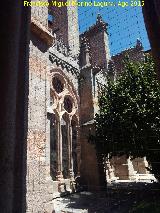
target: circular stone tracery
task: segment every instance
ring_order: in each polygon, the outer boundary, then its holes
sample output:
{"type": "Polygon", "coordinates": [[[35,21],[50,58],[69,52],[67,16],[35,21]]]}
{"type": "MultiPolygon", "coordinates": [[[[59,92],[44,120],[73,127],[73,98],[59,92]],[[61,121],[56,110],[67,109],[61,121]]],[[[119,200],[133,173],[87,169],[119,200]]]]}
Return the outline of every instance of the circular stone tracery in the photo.
{"type": "Polygon", "coordinates": [[[58,77],[54,77],[52,80],[52,83],[53,87],[57,93],[61,93],[64,89],[64,85],[58,77]]]}
{"type": "Polygon", "coordinates": [[[64,100],[64,109],[69,113],[73,112],[72,111],[73,105],[71,99],[69,97],[65,97],[64,100]]]}

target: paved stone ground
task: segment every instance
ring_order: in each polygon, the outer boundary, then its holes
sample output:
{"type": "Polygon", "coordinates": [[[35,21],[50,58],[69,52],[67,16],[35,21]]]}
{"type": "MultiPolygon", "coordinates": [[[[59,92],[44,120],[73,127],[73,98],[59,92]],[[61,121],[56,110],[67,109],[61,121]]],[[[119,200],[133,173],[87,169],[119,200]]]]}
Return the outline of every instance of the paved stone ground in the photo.
{"type": "Polygon", "coordinates": [[[142,201],[146,203],[151,203],[155,202],[155,203],[159,203],[160,195],[160,187],[158,191],[157,185],[151,184],[153,185],[140,184],[126,185],[128,184],[122,185],[117,185],[117,184],[113,186],[109,188],[108,188],[106,192],[93,193],[89,192],[83,192],[72,194],[72,195],[61,198],[57,198],[54,202],[55,212],[58,213],[64,212],[69,213],[130,213],[134,212],[147,213],[160,213],[160,211],[156,211],[156,204],[154,209],[154,205],[151,210],[147,211],[137,211],[133,210],[134,207],[139,205],[142,201]]]}

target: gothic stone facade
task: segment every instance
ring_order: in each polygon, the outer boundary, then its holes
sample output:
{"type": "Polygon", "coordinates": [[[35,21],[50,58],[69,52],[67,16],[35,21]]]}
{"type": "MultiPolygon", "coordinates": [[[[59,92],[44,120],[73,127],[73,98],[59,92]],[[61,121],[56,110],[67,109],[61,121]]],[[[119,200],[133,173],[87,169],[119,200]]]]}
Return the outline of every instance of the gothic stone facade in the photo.
{"type": "MultiPolygon", "coordinates": [[[[50,213],[54,208],[54,198],[63,194],[75,191],[75,180],[81,178],[81,183],[86,186],[88,190],[99,190],[99,176],[95,149],[88,141],[88,136],[94,132],[94,124],[93,120],[98,108],[97,102],[98,90],[98,86],[97,82],[104,83],[104,73],[107,72],[110,61],[114,62],[116,66],[120,67],[121,57],[119,56],[110,58],[107,30],[107,24],[103,22],[100,16],[97,17],[97,22],[87,31],[79,36],[78,27],[78,15],[76,7],[71,7],[53,8],[49,10],[45,7],[32,7],[31,12],[30,41],[29,74],[29,92],[28,123],[27,165],[27,212],[31,213],[46,212],[50,213]],[[48,22],[48,11],[54,17],[53,22],[48,22]]],[[[124,156],[120,159],[116,158],[106,162],[106,174],[107,180],[111,182],[117,180],[136,180],[141,177],[136,174],[141,173],[144,179],[146,174],[145,165],[146,162],[142,159],[135,160],[134,162],[124,156]]],[[[135,54],[142,54],[142,49],[139,45],[129,51],[135,54]]]]}

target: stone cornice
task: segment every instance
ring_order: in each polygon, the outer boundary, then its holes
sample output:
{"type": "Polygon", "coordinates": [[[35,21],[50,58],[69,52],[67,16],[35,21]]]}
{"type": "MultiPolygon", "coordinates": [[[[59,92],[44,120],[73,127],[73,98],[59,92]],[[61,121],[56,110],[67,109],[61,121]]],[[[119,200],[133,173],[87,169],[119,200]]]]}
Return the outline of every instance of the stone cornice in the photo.
{"type": "Polygon", "coordinates": [[[63,70],[65,68],[74,75],[76,75],[77,78],[79,75],[79,70],[76,68],[72,66],[72,65],[60,58],[55,54],[50,52],[49,54],[49,58],[52,63],[53,63],[55,62],[57,66],[61,66],[63,70]]]}
{"type": "Polygon", "coordinates": [[[32,16],[31,21],[31,32],[33,32],[35,34],[46,43],[49,47],[52,46],[54,37],[53,36],[48,30],[47,28],[34,18],[32,16]]]}

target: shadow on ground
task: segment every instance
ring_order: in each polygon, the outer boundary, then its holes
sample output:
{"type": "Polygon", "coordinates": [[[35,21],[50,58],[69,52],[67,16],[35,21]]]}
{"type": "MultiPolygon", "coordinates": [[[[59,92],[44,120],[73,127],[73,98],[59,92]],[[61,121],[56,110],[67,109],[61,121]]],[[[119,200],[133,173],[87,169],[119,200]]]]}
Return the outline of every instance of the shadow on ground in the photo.
{"type": "Polygon", "coordinates": [[[106,191],[104,192],[93,193],[89,192],[81,192],[77,193],[61,198],[57,198],[55,201],[55,208],[56,212],[79,213],[160,213],[160,185],[156,183],[149,184],[141,183],[128,183],[122,184],[114,184],[108,187],[106,191]]]}

